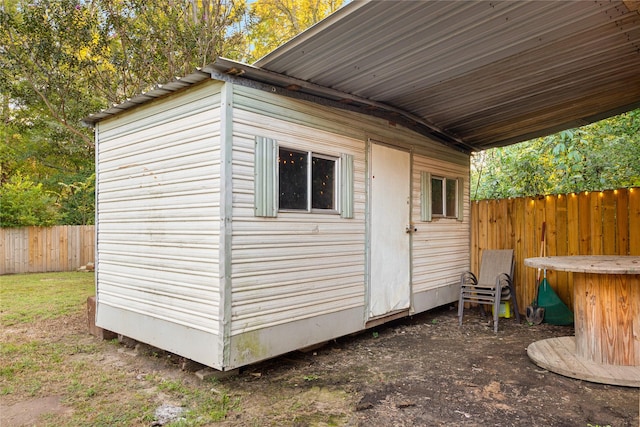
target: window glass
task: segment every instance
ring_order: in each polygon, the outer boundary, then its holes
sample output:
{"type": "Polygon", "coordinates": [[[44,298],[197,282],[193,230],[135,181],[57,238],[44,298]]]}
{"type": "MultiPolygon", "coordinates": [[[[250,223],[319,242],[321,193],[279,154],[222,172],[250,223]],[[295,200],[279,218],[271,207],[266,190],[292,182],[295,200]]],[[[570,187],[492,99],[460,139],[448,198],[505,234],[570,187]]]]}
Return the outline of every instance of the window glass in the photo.
{"type": "Polygon", "coordinates": [[[311,190],[312,204],[312,209],[335,209],[335,178],[336,160],[314,156],[312,159],[312,186],[311,190]]]}
{"type": "Polygon", "coordinates": [[[307,210],[307,205],[308,170],[307,161],[308,157],[307,153],[280,148],[278,161],[279,165],[279,209],[298,209],[307,210]]]}
{"type": "Polygon", "coordinates": [[[457,181],[453,179],[446,179],[446,210],[445,215],[448,217],[456,217],[457,195],[457,181]]]}
{"type": "Polygon", "coordinates": [[[278,169],[279,177],[279,210],[307,210],[311,209],[336,210],[336,189],[337,159],[308,152],[297,151],[279,147],[278,169]]]}
{"type": "Polygon", "coordinates": [[[443,178],[431,178],[431,195],[432,215],[444,215],[443,190],[443,178]]]}

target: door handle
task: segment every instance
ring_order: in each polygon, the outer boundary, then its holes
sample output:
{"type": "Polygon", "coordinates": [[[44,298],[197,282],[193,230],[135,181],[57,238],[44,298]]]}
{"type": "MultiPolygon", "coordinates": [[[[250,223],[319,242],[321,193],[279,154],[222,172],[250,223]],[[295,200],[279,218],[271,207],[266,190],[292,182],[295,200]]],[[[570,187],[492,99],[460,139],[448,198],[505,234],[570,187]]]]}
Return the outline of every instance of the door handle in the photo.
{"type": "Polygon", "coordinates": [[[408,225],[410,226],[406,226],[405,232],[408,234],[410,234],[416,232],[417,232],[417,227],[413,226],[414,225],[408,225]]]}

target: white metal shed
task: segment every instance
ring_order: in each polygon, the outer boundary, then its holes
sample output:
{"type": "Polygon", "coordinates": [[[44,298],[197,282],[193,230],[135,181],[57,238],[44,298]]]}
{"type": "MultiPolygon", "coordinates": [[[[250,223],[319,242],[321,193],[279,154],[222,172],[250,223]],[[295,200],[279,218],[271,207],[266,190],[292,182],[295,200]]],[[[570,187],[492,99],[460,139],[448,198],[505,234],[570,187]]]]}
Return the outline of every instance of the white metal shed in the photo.
{"type": "Polygon", "coordinates": [[[96,122],[97,172],[97,325],[222,370],[230,369],[364,329],[370,322],[421,311],[456,300],[458,276],[469,267],[468,179],[469,156],[382,119],[288,98],[234,82],[206,78],[172,94],[96,122]],[[432,181],[426,178],[443,179],[445,202],[431,219],[426,216],[423,195],[432,181]],[[295,181],[300,170],[307,173],[296,190],[287,189],[284,180],[295,181]],[[306,162],[303,168],[286,169],[296,162],[306,162]]]}

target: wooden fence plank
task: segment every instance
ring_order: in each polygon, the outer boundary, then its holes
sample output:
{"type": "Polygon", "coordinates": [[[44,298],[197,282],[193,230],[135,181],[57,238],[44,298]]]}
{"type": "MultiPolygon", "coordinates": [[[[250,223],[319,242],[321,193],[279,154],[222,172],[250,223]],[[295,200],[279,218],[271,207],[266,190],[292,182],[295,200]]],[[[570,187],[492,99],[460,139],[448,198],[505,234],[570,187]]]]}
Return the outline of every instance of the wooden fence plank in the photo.
{"type": "Polygon", "coordinates": [[[58,240],[59,250],[59,263],[60,261],[59,267],[61,271],[69,271],[68,255],[69,256],[68,235],[68,231],[69,227],[67,226],[61,227],[61,228],[58,240]]]}
{"type": "Polygon", "coordinates": [[[487,221],[487,235],[488,239],[487,243],[486,248],[493,249],[499,249],[499,244],[497,240],[496,204],[496,200],[487,200],[487,212],[488,216],[487,221]]]}
{"type": "Polygon", "coordinates": [[[601,194],[602,208],[602,250],[604,255],[613,255],[617,254],[617,250],[616,246],[617,240],[616,214],[615,197],[613,191],[609,190],[599,193],[601,194]]]}
{"type": "MultiPolygon", "coordinates": [[[[568,206],[567,208],[568,198],[561,194],[556,196],[555,205],[556,242],[556,255],[566,255],[568,252],[568,206]]],[[[570,303],[572,300],[572,288],[569,283],[569,272],[556,271],[557,285],[561,299],[570,303]]]]}
{"type": "MultiPolygon", "coordinates": [[[[514,249],[514,258],[516,255],[515,250],[516,248],[514,239],[515,235],[514,224],[515,219],[514,214],[515,201],[512,199],[508,199],[504,201],[504,207],[503,211],[505,227],[504,228],[504,243],[503,248],[508,249],[514,249]]],[[[520,266],[516,263],[515,265],[513,278],[514,285],[517,289],[517,277],[519,273],[520,266]]]]}
{"type": "Polygon", "coordinates": [[[567,255],[579,255],[580,253],[579,217],[579,197],[575,192],[567,196],[567,239],[568,237],[567,246],[567,255]]]}
{"type": "MultiPolygon", "coordinates": [[[[535,222],[536,203],[534,198],[529,197],[525,199],[524,224],[525,246],[525,257],[535,257],[540,255],[539,251],[541,228],[537,230],[535,222]]],[[[525,301],[518,301],[519,305],[525,307],[535,298],[535,281],[536,273],[535,269],[527,268],[526,272],[524,292],[526,296],[525,301]]],[[[523,262],[523,260],[517,260],[517,262],[523,262]]]]}
{"type": "Polygon", "coordinates": [[[0,229],[0,275],[6,274],[7,264],[9,260],[8,259],[7,246],[8,242],[7,235],[5,229],[0,229]]]}
{"type": "MultiPolygon", "coordinates": [[[[552,196],[550,195],[545,197],[545,214],[547,231],[546,232],[546,256],[555,256],[559,254],[558,245],[558,229],[561,225],[558,220],[557,211],[557,196],[552,196]]],[[[547,277],[550,284],[560,298],[564,301],[569,300],[569,291],[566,279],[562,280],[559,272],[555,270],[547,270],[547,277]]]]}
{"type": "Polygon", "coordinates": [[[470,231],[471,237],[471,242],[470,247],[471,251],[470,258],[470,271],[477,271],[478,262],[477,258],[479,253],[480,253],[478,245],[479,239],[479,228],[477,225],[479,221],[478,220],[478,216],[479,202],[471,202],[471,223],[476,225],[476,226],[472,226],[470,231]]]}
{"type": "Polygon", "coordinates": [[[603,192],[589,192],[590,200],[590,211],[591,215],[590,222],[591,249],[590,254],[597,255],[603,255],[603,234],[602,211],[603,192]]]}
{"type": "Polygon", "coordinates": [[[629,255],[640,256],[640,188],[631,188],[628,193],[629,199],[629,255]]]}
{"type": "Polygon", "coordinates": [[[479,271],[480,260],[482,251],[488,247],[489,236],[488,235],[488,217],[489,219],[488,207],[489,205],[487,201],[481,201],[478,205],[478,231],[479,241],[477,263],[474,267],[475,267],[474,271],[477,272],[479,271]]]}
{"type": "Polygon", "coordinates": [[[617,229],[616,234],[617,237],[616,242],[617,255],[629,255],[629,206],[628,189],[622,189],[620,190],[614,190],[614,194],[616,202],[616,225],[617,229]]]}
{"type": "Polygon", "coordinates": [[[592,249],[591,244],[591,206],[589,193],[580,193],[578,196],[578,225],[579,247],[579,255],[586,255],[590,254],[592,249]]]}
{"type": "Polygon", "coordinates": [[[525,208],[526,202],[523,198],[514,199],[514,230],[515,234],[514,238],[514,248],[516,263],[516,269],[515,271],[517,276],[515,280],[516,294],[521,312],[531,302],[527,294],[528,287],[526,286],[527,274],[530,268],[525,267],[520,260],[524,260],[526,256],[525,246],[526,238],[524,223],[525,208]]]}
{"type": "Polygon", "coordinates": [[[505,248],[512,248],[515,250],[516,245],[515,238],[516,233],[515,228],[516,227],[515,212],[516,206],[515,199],[506,199],[505,220],[506,224],[505,237],[505,248]]]}
{"type": "Polygon", "coordinates": [[[46,251],[46,260],[47,268],[51,271],[55,271],[59,270],[59,246],[57,242],[58,238],[59,232],[60,227],[53,227],[48,229],[47,228],[46,251]]]}

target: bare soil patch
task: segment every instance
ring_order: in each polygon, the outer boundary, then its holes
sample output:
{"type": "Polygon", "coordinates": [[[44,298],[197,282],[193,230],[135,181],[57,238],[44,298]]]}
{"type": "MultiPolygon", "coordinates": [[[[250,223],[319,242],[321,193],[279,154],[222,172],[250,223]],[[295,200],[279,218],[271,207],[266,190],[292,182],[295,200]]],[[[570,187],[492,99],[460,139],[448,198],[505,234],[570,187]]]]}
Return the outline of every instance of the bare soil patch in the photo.
{"type": "Polygon", "coordinates": [[[46,397],[36,398],[18,402],[6,407],[3,405],[0,417],[0,425],[5,426],[15,426],[34,425],[37,421],[39,417],[45,414],[50,415],[63,415],[69,413],[71,409],[63,405],[60,396],[44,396],[46,397]]]}
{"type": "MultiPolygon", "coordinates": [[[[421,426],[429,425],[564,426],[639,426],[640,389],[602,385],[568,378],[543,370],[531,362],[526,354],[526,347],[532,342],[546,338],[573,334],[573,328],[548,325],[531,326],[516,323],[514,319],[501,319],[498,335],[494,334],[487,318],[481,317],[479,311],[465,312],[465,324],[459,328],[454,307],[445,307],[410,318],[398,321],[358,335],[338,340],[310,355],[297,353],[247,368],[242,375],[225,383],[244,392],[248,396],[265,396],[292,388],[305,391],[314,387],[345,392],[349,404],[342,408],[345,423],[350,425],[421,426]],[[305,376],[313,376],[314,381],[300,381],[305,376]]],[[[263,405],[254,406],[250,397],[245,401],[244,412],[236,414],[236,420],[250,426],[250,420],[266,409],[263,405]]],[[[288,421],[281,419],[269,425],[288,421]]]]}
{"type": "MultiPolygon", "coordinates": [[[[312,352],[295,352],[242,369],[237,376],[223,379],[209,388],[209,393],[227,393],[234,403],[225,420],[212,425],[235,426],[434,426],[457,425],[482,426],[639,426],[640,389],[602,385],[563,377],[537,367],[526,355],[526,346],[540,339],[573,334],[573,328],[547,325],[531,326],[516,323],[514,319],[501,319],[499,333],[495,335],[486,318],[481,317],[479,311],[465,311],[465,324],[459,328],[454,307],[443,307],[414,317],[400,320],[348,337],[337,339],[312,352]]],[[[101,351],[72,355],[87,369],[118,373],[128,381],[112,398],[124,402],[142,394],[152,409],[164,405],[179,405],[180,401],[145,383],[148,374],[183,382],[186,386],[201,387],[203,383],[193,373],[193,367],[176,356],[159,352],[142,352],[100,341],[86,334],[86,318],[76,315],[60,320],[29,325],[30,330],[17,328],[3,332],[63,342],[69,340],[94,341],[101,351]]],[[[2,427],[40,424],[39,420],[51,420],[51,414],[63,416],[74,409],[62,403],[57,393],[48,395],[44,386],[37,396],[31,397],[16,394],[2,395],[2,427]],[[9,418],[7,413],[20,414],[9,418]],[[42,407],[49,413],[38,412],[42,407]]],[[[140,417],[137,425],[152,425],[148,418],[140,417]]]]}

